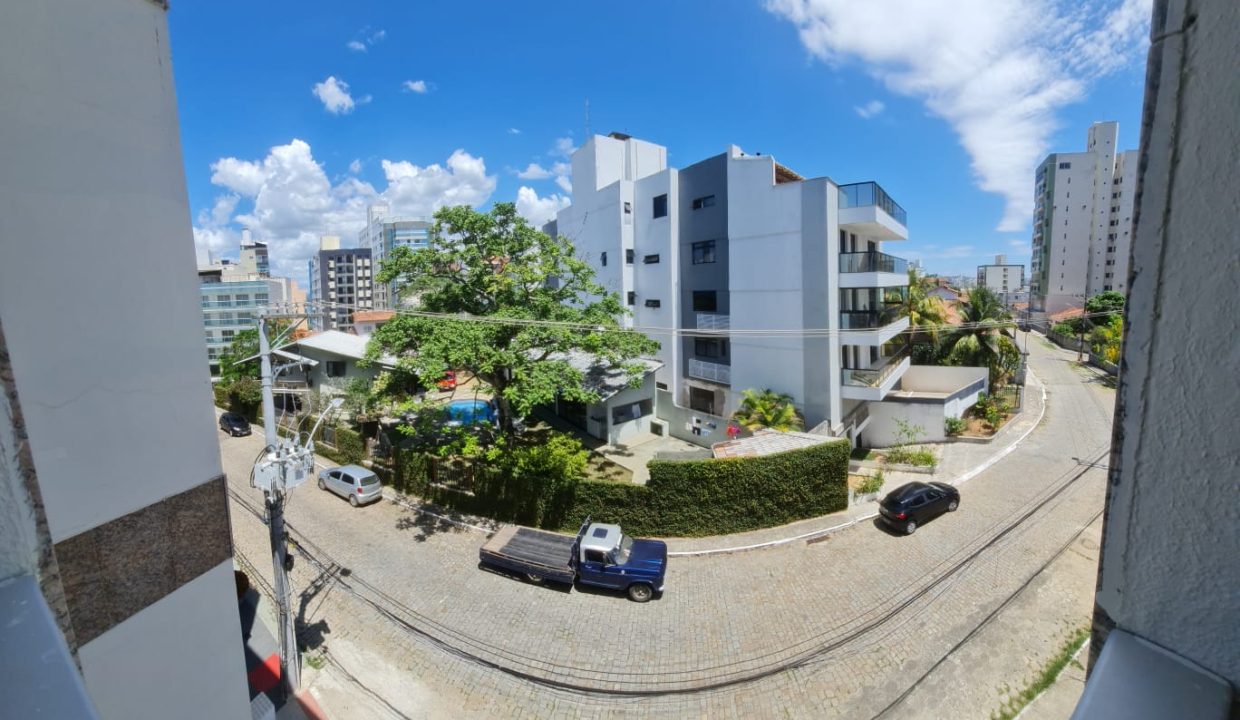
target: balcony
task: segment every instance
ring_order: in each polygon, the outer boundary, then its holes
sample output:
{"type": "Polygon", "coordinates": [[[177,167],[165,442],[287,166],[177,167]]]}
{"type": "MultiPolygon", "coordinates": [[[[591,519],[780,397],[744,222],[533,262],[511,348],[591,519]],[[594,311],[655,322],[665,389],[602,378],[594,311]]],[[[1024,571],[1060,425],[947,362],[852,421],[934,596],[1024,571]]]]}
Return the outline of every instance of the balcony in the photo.
{"type": "Polygon", "coordinates": [[[853,252],[839,254],[840,287],[848,288],[863,287],[883,287],[904,286],[908,284],[907,270],[909,265],[905,259],[879,252],[853,252]]]}
{"type": "Polygon", "coordinates": [[[904,209],[892,199],[876,182],[866,182],[839,186],[839,224],[841,228],[876,238],[890,240],[907,240],[907,215],[904,209]]]}
{"type": "Polygon", "coordinates": [[[909,328],[909,317],[902,315],[901,308],[890,308],[882,312],[862,311],[840,312],[840,342],[846,344],[869,346],[885,344],[909,328]]]}
{"type": "Polygon", "coordinates": [[[886,358],[879,366],[867,369],[845,369],[841,371],[841,397],[846,399],[878,401],[883,399],[899,381],[911,364],[907,346],[891,356],[886,358]]]}
{"type": "Polygon", "coordinates": [[[730,315],[717,313],[696,313],[696,327],[700,330],[725,331],[730,329],[730,315]]]}
{"type": "Polygon", "coordinates": [[[688,362],[688,376],[692,378],[727,385],[731,385],[730,372],[730,366],[691,358],[688,362]]]}

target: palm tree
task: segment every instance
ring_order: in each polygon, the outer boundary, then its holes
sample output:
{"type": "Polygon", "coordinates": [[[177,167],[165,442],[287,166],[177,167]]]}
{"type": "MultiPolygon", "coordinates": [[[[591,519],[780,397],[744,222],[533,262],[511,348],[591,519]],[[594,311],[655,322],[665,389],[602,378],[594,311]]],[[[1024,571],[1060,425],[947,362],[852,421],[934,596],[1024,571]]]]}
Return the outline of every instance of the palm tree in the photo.
{"type": "Polygon", "coordinates": [[[904,305],[904,314],[910,318],[910,326],[914,331],[911,335],[911,342],[926,341],[937,342],[939,328],[947,322],[947,309],[941,299],[928,294],[927,281],[915,267],[909,267],[908,272],[908,290],[904,305]]]}
{"type": "Polygon", "coordinates": [[[1020,351],[1009,334],[1010,316],[996,294],[985,286],[979,286],[970,293],[968,301],[959,303],[962,321],[962,326],[952,332],[945,340],[945,365],[989,367],[990,372],[990,383],[992,387],[1002,385],[1020,366],[1020,351]]]}
{"type": "Polygon", "coordinates": [[[762,390],[748,389],[742,392],[742,403],[733,416],[733,420],[750,431],[765,428],[781,431],[803,430],[804,421],[795,407],[791,395],[777,393],[769,389],[762,390]]]}

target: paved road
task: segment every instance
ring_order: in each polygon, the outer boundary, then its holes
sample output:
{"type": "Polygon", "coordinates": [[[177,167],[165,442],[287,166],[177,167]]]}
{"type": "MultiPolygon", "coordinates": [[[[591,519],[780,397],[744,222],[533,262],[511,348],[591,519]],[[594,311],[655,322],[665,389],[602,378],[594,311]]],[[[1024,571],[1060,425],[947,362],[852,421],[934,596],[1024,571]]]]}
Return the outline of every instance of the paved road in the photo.
{"type": "MultiPolygon", "coordinates": [[[[606,593],[558,591],[478,569],[477,548],[485,538],[476,532],[436,523],[389,502],[354,510],[344,501],[308,485],[295,493],[287,513],[291,524],[338,575],[325,578],[310,562],[299,563],[293,582],[312,591],[302,604],[312,644],[325,641],[329,656],[365,686],[324,680],[322,701],[359,717],[575,716],[870,717],[887,710],[903,715],[936,717],[921,688],[943,683],[939,662],[993,610],[1019,590],[1096,517],[1102,506],[1104,468],[1110,432],[1113,393],[1067,362],[1067,355],[1030,338],[1031,364],[1049,388],[1047,418],[1020,448],[963,487],[961,509],[904,538],[865,524],[811,545],[797,544],[737,555],[678,559],[669,568],[666,597],[642,606],[606,593]],[[523,677],[570,686],[558,688],[523,677]]],[[[240,500],[259,506],[259,493],[243,485],[261,438],[221,438],[225,469],[240,500]]],[[[233,503],[233,530],[238,551],[265,568],[266,531],[239,501],[233,503]]],[[[950,707],[953,716],[987,718],[999,699],[984,665],[954,683],[985,685],[970,707],[950,707]]],[[[1062,630],[1055,611],[1041,627],[1036,616],[1004,652],[1021,654],[1025,645],[1039,648],[1062,630]]],[[[1093,591],[1092,571],[1087,567],[1073,602],[1093,591]]]]}

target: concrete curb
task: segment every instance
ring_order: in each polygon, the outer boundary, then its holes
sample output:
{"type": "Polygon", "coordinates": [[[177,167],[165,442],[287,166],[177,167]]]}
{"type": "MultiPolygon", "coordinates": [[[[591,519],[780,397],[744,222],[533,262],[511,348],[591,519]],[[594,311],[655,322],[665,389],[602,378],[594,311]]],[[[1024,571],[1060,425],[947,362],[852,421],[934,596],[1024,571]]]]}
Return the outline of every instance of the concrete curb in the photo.
{"type": "MultiPolygon", "coordinates": [[[[878,516],[878,512],[874,512],[838,525],[797,535],[792,537],[771,541],[727,548],[692,551],[668,552],[669,557],[695,557],[740,552],[783,545],[804,540],[816,539],[847,528],[878,516]]],[[[953,485],[960,485],[975,477],[1015,450],[1038,426],[1044,417],[1046,408],[1046,386],[1030,368],[1027,373],[1036,380],[1041,389],[1042,407],[1038,417],[1023,434],[1003,449],[982,463],[953,480],[947,481],[953,485]]]]}

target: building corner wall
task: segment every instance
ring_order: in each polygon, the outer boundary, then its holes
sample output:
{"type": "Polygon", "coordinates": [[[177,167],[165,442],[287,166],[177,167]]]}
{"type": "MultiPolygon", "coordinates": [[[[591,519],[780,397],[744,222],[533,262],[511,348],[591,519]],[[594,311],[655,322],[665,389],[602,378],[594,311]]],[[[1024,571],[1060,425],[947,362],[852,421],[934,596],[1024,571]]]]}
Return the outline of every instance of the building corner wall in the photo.
{"type": "Polygon", "coordinates": [[[1236,624],[1236,548],[1240,546],[1240,513],[1235,502],[1235,393],[1219,391],[1240,361],[1235,316],[1222,304],[1203,300],[1231,296],[1232,274],[1201,271],[1234,265],[1237,239],[1235,221],[1240,215],[1240,126],[1233,113],[1219,110],[1240,106],[1240,48],[1234,41],[1234,28],[1240,25],[1240,6],[1232,0],[1159,0],[1155,2],[1143,114],[1135,234],[1129,266],[1129,297],[1107,494],[1091,650],[1091,666],[1112,628],[1128,630],[1240,685],[1240,624],[1236,624]]]}

